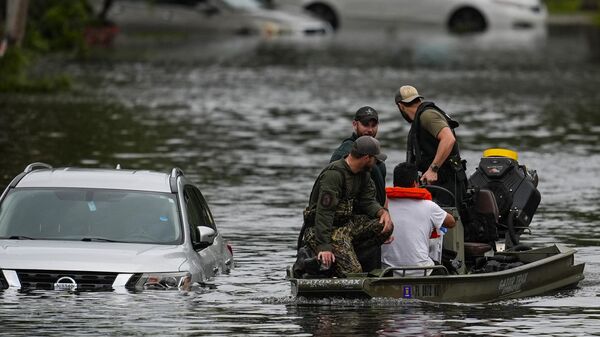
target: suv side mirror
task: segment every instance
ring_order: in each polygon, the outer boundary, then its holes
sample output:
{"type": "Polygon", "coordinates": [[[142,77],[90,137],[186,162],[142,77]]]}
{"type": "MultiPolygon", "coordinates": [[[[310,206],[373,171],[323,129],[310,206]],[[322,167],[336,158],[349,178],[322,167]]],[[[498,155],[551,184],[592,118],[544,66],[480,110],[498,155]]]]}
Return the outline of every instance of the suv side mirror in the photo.
{"type": "Polygon", "coordinates": [[[205,226],[197,226],[200,236],[200,242],[198,243],[204,247],[206,247],[212,245],[217,234],[217,232],[213,229],[209,227],[205,226]]]}

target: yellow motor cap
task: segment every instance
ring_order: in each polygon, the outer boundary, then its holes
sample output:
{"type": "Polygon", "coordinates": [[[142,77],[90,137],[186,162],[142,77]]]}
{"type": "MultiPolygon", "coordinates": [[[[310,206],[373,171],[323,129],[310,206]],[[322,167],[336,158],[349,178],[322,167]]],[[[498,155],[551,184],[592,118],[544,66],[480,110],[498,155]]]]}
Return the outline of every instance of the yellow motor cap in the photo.
{"type": "Polygon", "coordinates": [[[489,148],[491,149],[486,149],[483,153],[483,157],[506,157],[512,159],[516,161],[518,160],[518,153],[514,151],[506,149],[498,148],[489,148]]]}

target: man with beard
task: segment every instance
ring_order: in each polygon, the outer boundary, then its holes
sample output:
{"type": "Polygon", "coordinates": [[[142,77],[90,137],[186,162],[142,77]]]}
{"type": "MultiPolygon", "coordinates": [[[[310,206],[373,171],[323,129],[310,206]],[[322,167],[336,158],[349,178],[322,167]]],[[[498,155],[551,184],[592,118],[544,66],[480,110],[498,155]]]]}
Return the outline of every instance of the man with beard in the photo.
{"type": "MultiPolygon", "coordinates": [[[[342,141],[341,145],[335,150],[330,160],[332,162],[343,158],[349,154],[356,139],[365,135],[370,136],[375,138],[377,135],[379,122],[378,119],[378,112],[370,106],[364,106],[356,111],[354,119],[352,122],[354,132],[351,136],[342,141]]],[[[384,162],[378,162],[372,169],[370,174],[376,188],[376,198],[379,203],[385,207],[386,197],[385,187],[386,167],[384,162]]]]}
{"type": "Polygon", "coordinates": [[[379,142],[371,136],[364,136],[356,138],[349,155],[330,164],[320,173],[313,187],[308,206],[305,211],[303,232],[300,240],[314,253],[324,269],[334,266],[334,276],[342,277],[348,273],[357,273],[363,270],[355,252],[353,242],[367,241],[372,242],[379,249],[380,245],[388,240],[393,229],[393,225],[390,219],[389,212],[375,199],[375,187],[369,173],[370,169],[387,158],[385,154],[381,153],[379,142]]]}
{"type": "MultiPolygon", "coordinates": [[[[356,111],[352,125],[354,131],[351,136],[342,141],[341,145],[335,150],[330,160],[330,163],[345,157],[349,154],[356,139],[362,136],[367,136],[376,137],[379,125],[378,112],[373,108],[369,106],[363,106],[356,111]]],[[[381,251],[378,246],[370,242],[356,242],[354,247],[364,271],[380,268],[381,264],[381,251]]],[[[387,201],[385,188],[386,168],[384,161],[378,161],[375,166],[371,169],[370,174],[375,186],[376,198],[380,205],[387,208],[387,201]]]]}
{"type": "Polygon", "coordinates": [[[407,144],[407,162],[414,163],[422,174],[421,183],[441,186],[453,193],[456,200],[442,193],[436,197],[441,204],[452,206],[458,206],[459,212],[463,213],[464,207],[462,203],[468,183],[465,171],[465,162],[461,159],[454,129],[460,125],[432,102],[425,101],[414,87],[407,85],[401,87],[395,95],[395,103],[404,118],[411,124],[407,144]]]}

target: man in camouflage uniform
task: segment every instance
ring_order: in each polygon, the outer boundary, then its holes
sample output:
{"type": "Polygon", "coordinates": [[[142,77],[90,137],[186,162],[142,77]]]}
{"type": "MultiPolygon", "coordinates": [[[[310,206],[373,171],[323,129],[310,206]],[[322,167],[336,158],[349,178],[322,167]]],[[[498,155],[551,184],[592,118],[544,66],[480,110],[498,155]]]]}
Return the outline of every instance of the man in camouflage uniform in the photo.
{"type": "MultiPolygon", "coordinates": [[[[356,111],[352,124],[353,132],[351,136],[343,140],[339,146],[334,152],[330,160],[332,162],[346,157],[350,152],[355,141],[361,136],[367,135],[375,138],[377,136],[379,123],[378,112],[373,108],[369,106],[363,106],[356,111]]],[[[356,243],[354,247],[363,270],[373,270],[381,267],[381,247],[372,241],[361,241],[356,243]]],[[[376,199],[382,206],[387,208],[386,201],[387,201],[385,188],[386,170],[385,162],[379,161],[370,171],[370,176],[374,183],[376,192],[376,199]]]]}
{"type": "Polygon", "coordinates": [[[335,262],[333,275],[342,276],[347,273],[357,273],[363,270],[358,260],[352,243],[369,240],[376,238],[375,243],[380,245],[389,239],[393,226],[388,211],[375,199],[375,187],[370,175],[370,170],[379,161],[383,161],[388,157],[381,153],[379,143],[375,138],[368,136],[361,136],[354,142],[350,155],[343,159],[338,160],[330,164],[322,171],[314,185],[310,196],[309,205],[305,211],[305,230],[302,241],[314,252],[324,268],[328,268],[335,262]]]}

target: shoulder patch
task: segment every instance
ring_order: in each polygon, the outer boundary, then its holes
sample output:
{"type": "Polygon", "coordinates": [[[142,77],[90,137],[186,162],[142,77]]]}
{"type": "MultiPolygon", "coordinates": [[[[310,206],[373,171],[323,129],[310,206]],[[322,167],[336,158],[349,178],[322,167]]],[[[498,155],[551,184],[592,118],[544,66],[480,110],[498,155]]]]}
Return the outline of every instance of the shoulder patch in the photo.
{"type": "Polygon", "coordinates": [[[327,191],[322,193],[320,203],[323,208],[328,208],[332,205],[334,197],[332,193],[327,191]]]}

